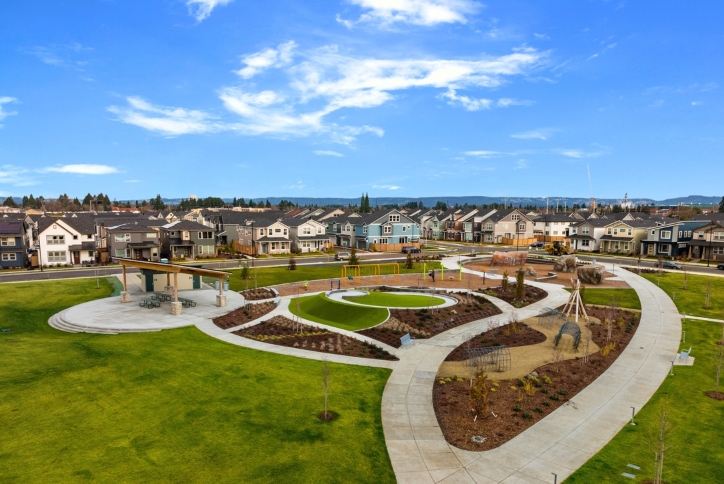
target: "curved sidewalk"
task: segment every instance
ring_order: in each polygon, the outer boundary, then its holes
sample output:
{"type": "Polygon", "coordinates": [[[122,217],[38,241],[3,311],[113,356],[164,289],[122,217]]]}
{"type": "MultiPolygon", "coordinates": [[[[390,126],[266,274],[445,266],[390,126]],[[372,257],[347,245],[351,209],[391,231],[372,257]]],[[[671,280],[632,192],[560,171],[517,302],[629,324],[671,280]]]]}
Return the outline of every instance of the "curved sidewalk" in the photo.
{"type": "MultiPolygon", "coordinates": [[[[654,284],[627,271],[620,270],[620,275],[638,293],[642,306],[642,315],[639,327],[626,349],[607,371],[565,405],[500,447],[490,451],[472,452],[458,449],[445,442],[433,409],[432,390],[437,370],[449,352],[462,341],[462,332],[486,330],[491,318],[455,328],[426,341],[419,341],[403,353],[386,386],[382,402],[382,420],[388,452],[399,483],[550,483],[554,471],[562,481],[601,449],[630,420],[630,406],[641,408],[652,396],[668,373],[672,357],[678,350],[681,331],[681,321],[675,306],[668,296],[654,284]]],[[[543,307],[556,307],[566,302],[568,294],[560,285],[554,290],[550,284],[534,284],[549,290],[549,298],[517,311],[521,318],[533,316],[543,307]]],[[[501,319],[511,310],[506,308],[501,319]]]]}

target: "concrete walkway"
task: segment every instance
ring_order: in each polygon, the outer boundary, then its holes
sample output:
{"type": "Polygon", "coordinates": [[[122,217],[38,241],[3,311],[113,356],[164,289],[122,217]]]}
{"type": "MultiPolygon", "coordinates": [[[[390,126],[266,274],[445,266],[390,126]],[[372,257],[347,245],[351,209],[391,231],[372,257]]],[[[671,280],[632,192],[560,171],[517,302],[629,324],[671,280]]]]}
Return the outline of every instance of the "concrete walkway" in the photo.
{"type": "MultiPolygon", "coordinates": [[[[560,482],[582,465],[605,445],[630,419],[631,405],[640,409],[651,397],[668,373],[673,356],[678,350],[681,331],[680,317],[673,303],[665,293],[653,284],[627,271],[621,270],[619,274],[638,294],[642,304],[641,322],[634,337],[623,353],[607,371],[574,398],[572,402],[559,408],[544,419],[497,449],[483,452],[472,452],[458,449],[445,442],[432,406],[432,388],[437,370],[449,352],[462,342],[462,333],[486,331],[490,319],[505,319],[510,310],[506,308],[503,315],[455,328],[426,341],[420,340],[404,353],[387,383],[382,402],[382,418],[385,437],[393,468],[400,483],[550,483],[555,471],[560,482]]],[[[556,307],[566,302],[569,294],[562,286],[538,283],[531,284],[548,290],[550,297],[517,311],[521,318],[533,316],[543,307],[556,307]]]]}

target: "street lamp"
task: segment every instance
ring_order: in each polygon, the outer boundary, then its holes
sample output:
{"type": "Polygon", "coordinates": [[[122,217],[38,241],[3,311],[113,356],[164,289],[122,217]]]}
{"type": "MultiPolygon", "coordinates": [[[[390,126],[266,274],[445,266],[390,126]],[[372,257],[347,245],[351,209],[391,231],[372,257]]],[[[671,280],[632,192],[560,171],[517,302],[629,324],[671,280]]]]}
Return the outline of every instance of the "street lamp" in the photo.
{"type": "Polygon", "coordinates": [[[712,253],[713,235],[713,227],[714,223],[713,218],[710,222],[709,237],[709,249],[707,259],[707,267],[710,267],[710,262],[712,253]]]}

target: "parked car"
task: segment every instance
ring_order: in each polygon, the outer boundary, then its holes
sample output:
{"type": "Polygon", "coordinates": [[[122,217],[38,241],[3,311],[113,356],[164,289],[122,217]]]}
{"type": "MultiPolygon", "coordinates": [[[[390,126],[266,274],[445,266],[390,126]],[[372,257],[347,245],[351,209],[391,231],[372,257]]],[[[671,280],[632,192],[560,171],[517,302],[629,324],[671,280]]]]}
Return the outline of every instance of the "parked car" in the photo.
{"type": "Polygon", "coordinates": [[[532,249],[544,248],[545,244],[542,242],[536,242],[530,245],[531,250],[532,249]]]}
{"type": "Polygon", "coordinates": [[[350,258],[350,253],[348,252],[340,252],[335,254],[335,260],[340,261],[345,260],[349,260],[350,258]]]}
{"type": "Polygon", "coordinates": [[[655,267],[660,267],[667,269],[677,269],[681,271],[682,267],[679,263],[672,261],[663,261],[660,266],[658,261],[655,263],[655,267]]]}
{"type": "Polygon", "coordinates": [[[402,253],[406,253],[404,254],[410,253],[412,254],[421,253],[421,249],[417,247],[411,246],[406,246],[402,248],[402,253]]]}
{"type": "Polygon", "coordinates": [[[717,269],[722,270],[724,270],[724,264],[719,264],[718,266],[717,264],[717,269]]]}

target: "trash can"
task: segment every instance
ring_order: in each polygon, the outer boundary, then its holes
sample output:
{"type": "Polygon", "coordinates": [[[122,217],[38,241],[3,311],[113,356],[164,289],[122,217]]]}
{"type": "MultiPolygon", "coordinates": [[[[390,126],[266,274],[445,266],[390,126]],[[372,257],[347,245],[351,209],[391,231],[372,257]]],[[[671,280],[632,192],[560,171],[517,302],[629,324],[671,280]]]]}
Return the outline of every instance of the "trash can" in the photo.
{"type": "Polygon", "coordinates": [[[223,286],[223,290],[226,291],[230,290],[229,289],[229,284],[228,282],[224,282],[223,286]]]}
{"type": "Polygon", "coordinates": [[[216,290],[220,290],[219,289],[220,284],[218,280],[214,282],[216,283],[215,284],[214,286],[216,290]]]}

